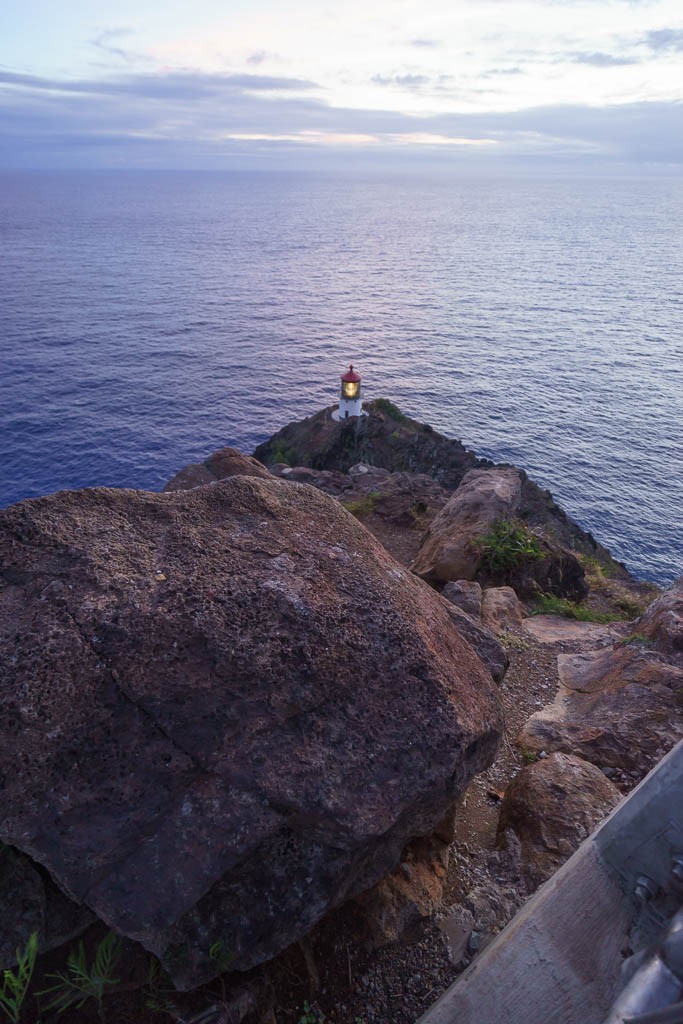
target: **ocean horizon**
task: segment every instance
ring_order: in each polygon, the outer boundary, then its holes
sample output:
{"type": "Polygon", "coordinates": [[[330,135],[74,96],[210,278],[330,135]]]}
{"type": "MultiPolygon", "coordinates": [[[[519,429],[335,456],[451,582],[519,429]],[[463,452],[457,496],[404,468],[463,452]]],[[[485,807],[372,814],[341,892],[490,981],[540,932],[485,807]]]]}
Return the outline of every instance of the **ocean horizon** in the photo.
{"type": "Polygon", "coordinates": [[[553,493],[560,505],[639,577],[666,585],[683,571],[683,248],[683,183],[676,178],[449,179],[442,175],[344,176],[289,172],[59,172],[0,174],[0,297],[2,458],[0,505],[62,489],[102,485],[158,490],[179,468],[229,444],[248,453],[279,428],[336,401],[340,373],[352,362],[361,371],[366,399],[388,397],[402,410],[496,462],[512,462],[553,493]]]}

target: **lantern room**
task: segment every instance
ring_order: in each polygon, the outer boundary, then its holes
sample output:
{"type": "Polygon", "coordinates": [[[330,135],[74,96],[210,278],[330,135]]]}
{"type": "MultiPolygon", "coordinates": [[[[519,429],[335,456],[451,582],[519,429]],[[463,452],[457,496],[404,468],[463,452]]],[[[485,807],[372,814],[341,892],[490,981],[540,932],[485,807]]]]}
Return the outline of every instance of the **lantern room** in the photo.
{"type": "Polygon", "coordinates": [[[364,415],[362,407],[361,377],[351,364],[348,370],[341,377],[341,384],[339,408],[333,414],[334,419],[340,420],[364,415]]]}

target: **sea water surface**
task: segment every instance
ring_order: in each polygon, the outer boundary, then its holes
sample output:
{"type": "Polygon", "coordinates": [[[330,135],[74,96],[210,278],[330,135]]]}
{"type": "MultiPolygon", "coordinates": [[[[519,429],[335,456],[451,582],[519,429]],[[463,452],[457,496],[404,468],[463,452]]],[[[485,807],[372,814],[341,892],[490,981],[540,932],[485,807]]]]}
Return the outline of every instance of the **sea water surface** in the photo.
{"type": "Polygon", "coordinates": [[[0,505],[61,489],[102,484],[157,489],[180,467],[228,444],[248,452],[278,428],[335,401],[340,373],[351,360],[362,372],[366,398],[388,396],[406,412],[463,441],[480,455],[522,466],[639,576],[665,583],[683,571],[683,182],[675,179],[513,180],[331,176],[289,173],[63,172],[0,175],[0,505]]]}

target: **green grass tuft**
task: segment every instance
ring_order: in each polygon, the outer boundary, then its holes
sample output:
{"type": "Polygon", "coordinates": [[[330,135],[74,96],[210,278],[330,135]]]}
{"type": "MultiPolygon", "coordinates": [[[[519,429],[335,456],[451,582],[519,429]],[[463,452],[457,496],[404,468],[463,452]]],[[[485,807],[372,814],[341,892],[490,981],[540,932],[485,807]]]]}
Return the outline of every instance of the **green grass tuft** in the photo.
{"type": "Polygon", "coordinates": [[[542,558],[543,552],[539,538],[525,524],[518,520],[501,518],[495,521],[487,532],[477,539],[477,546],[480,554],[479,571],[495,575],[515,569],[524,564],[542,558]]]}
{"type": "Polygon", "coordinates": [[[379,492],[372,491],[363,497],[358,499],[343,501],[342,504],[350,513],[357,517],[362,517],[371,514],[377,506],[379,496],[379,492]]]}
{"type": "Polygon", "coordinates": [[[599,612],[582,603],[573,602],[568,599],[549,594],[543,594],[538,598],[532,611],[533,615],[544,614],[561,616],[579,621],[602,623],[607,623],[620,620],[622,616],[612,612],[599,612]]]}

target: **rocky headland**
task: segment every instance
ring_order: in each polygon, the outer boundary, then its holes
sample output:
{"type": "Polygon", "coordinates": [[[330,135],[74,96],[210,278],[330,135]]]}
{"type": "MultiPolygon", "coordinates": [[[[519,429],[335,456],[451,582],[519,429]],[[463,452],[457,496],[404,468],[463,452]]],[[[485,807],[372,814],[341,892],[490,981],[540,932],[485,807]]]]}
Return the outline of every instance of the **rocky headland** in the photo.
{"type": "MultiPolygon", "coordinates": [[[[327,410],[285,428],[249,456],[228,447],[178,472],[160,494],[99,488],[29,500],[0,512],[0,627],[3,813],[0,828],[0,898],[5,926],[0,942],[1,967],[10,969],[33,933],[40,943],[34,990],[49,988],[56,972],[68,996],[67,954],[83,941],[83,956],[95,959],[110,930],[117,938],[116,982],[106,985],[107,1020],[296,1023],[413,1022],[631,787],[683,736],[683,579],[664,593],[638,581],[520,469],[492,464],[382,400],[366,405],[369,416],[336,424],[327,410]]],[[[97,1019],[97,998],[67,1003],[73,1024],[97,1019]]],[[[31,989],[22,1020],[53,1019],[31,989]]]]}

